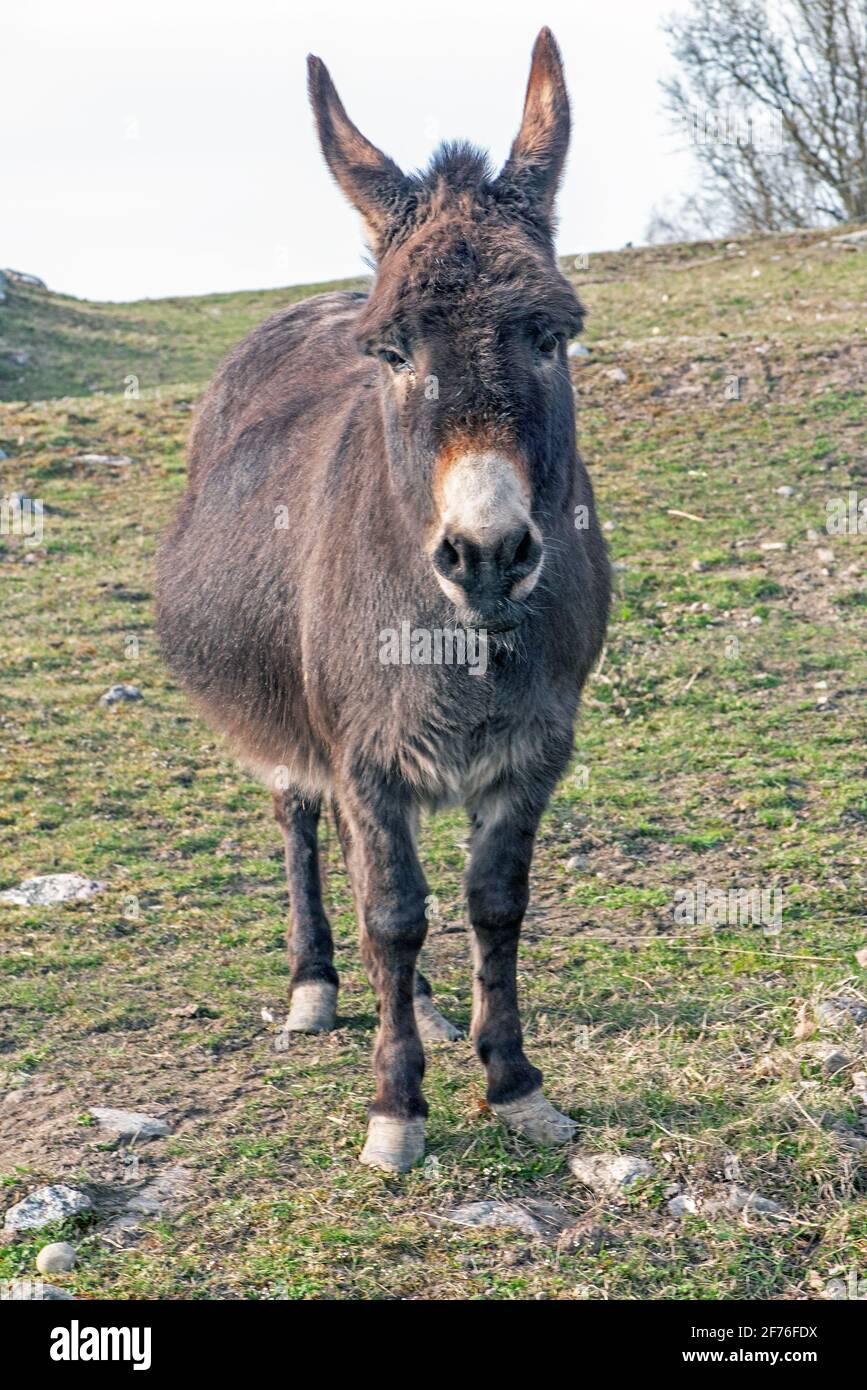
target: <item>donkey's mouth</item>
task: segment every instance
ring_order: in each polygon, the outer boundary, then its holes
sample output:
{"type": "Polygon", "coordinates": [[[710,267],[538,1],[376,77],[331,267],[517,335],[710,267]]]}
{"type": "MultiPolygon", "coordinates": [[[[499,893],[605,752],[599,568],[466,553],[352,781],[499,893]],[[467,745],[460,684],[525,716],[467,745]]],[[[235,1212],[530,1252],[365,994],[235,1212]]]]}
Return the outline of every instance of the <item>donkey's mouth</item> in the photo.
{"type": "Polygon", "coordinates": [[[486,614],[476,609],[463,605],[458,608],[458,615],[462,625],[466,628],[485,632],[491,635],[496,635],[511,632],[520,627],[526,619],[527,611],[524,605],[509,600],[494,612],[486,614]]]}

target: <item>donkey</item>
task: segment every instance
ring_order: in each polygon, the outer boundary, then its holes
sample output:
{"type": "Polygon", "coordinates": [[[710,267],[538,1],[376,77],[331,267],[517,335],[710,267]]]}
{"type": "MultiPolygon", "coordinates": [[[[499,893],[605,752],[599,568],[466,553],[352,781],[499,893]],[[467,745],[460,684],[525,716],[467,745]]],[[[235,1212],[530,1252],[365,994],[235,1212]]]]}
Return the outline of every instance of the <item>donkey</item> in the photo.
{"type": "Polygon", "coordinates": [[[588,476],[578,454],[566,345],[582,324],[581,304],[556,263],[552,213],[569,137],[569,107],[559,50],[545,28],[535,43],[520,130],[498,177],[482,152],[464,143],[442,145],[424,174],[406,175],[350,122],[322,60],[309,57],[309,93],[325,161],[339,187],[362,216],[376,271],[370,293],[327,292],[280,311],[252,332],[219,368],[198,409],[190,441],[188,488],[158,563],[159,630],[167,662],[241,760],[270,787],[284,841],[290,905],[291,1002],[285,1033],[326,1031],[335,1025],[338,979],[320,881],[316,833],[323,803],[331,802],[355,900],[365,965],[377,996],[376,1090],[361,1162],[393,1172],[406,1171],[424,1155],[423,1038],[453,1037],[416,965],[426,932],[428,892],[415,845],[419,811],[462,802],[471,824],[466,890],[473,948],[472,1039],[487,1074],[487,1103],[506,1126],[540,1144],[565,1144],[575,1125],[541,1094],[541,1072],[525,1057],[517,994],[517,954],[535,835],[550,795],[570,759],[579,694],[603,642],[609,603],[609,569],[588,476]],[[382,636],[409,621],[414,630],[475,632],[485,637],[486,665],[382,661],[382,636]]]}

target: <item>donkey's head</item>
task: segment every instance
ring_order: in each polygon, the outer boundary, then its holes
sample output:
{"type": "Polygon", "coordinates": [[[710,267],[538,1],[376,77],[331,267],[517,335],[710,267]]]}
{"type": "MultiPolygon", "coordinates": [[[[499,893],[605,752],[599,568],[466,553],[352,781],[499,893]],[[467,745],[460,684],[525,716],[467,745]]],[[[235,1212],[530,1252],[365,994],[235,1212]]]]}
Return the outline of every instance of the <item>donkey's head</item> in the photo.
{"type": "Polygon", "coordinates": [[[553,207],[568,145],[569,109],[559,52],[551,33],[544,29],[536,41],[520,130],[501,174],[492,177],[485,155],[465,144],[441,146],[425,174],[407,176],[351,124],[322,61],[309,59],[310,92],[326,162],[342,190],[361,213],[377,266],[374,284],[356,330],[359,349],[381,360],[383,410],[392,483],[441,584],[465,620],[501,630],[518,624],[544,564],[546,541],[570,502],[575,458],[573,402],[566,357],[567,339],[581,328],[581,305],[558,268],[553,247],[553,207]]]}

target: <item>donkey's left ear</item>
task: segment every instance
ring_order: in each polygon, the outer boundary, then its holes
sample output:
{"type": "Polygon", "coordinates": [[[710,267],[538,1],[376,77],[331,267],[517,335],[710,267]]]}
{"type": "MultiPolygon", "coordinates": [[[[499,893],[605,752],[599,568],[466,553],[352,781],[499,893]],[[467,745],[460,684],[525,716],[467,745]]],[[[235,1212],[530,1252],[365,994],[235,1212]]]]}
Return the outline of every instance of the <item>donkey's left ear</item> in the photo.
{"type": "Polygon", "coordinates": [[[555,198],[565,162],[570,132],[570,113],[561,57],[556,41],[549,28],[542,28],[534,46],[521,126],[513,144],[507,161],[496,183],[521,190],[549,223],[552,218],[555,198]]]}
{"type": "Polygon", "coordinates": [[[318,57],[308,56],[308,88],[324,158],[335,180],[348,199],[362,215],[371,248],[377,256],[380,252],[390,229],[405,213],[410,191],[409,181],[394,161],[367,140],[348,117],[325,65],[318,57]]]}

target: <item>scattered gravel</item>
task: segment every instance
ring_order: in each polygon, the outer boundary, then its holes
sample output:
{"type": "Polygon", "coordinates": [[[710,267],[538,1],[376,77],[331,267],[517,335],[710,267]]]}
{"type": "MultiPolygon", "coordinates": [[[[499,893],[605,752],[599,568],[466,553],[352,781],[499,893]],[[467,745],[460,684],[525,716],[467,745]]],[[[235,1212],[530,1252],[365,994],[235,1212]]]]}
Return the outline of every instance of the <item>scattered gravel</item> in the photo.
{"type": "Polygon", "coordinates": [[[851,1019],[857,1024],[861,1024],[867,1021],[867,1005],[859,1000],[841,996],[826,999],[819,1007],[817,1011],[820,1022],[831,1025],[847,1022],[851,1019]]]}

